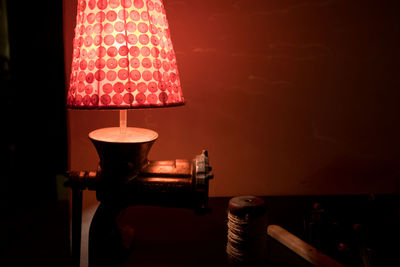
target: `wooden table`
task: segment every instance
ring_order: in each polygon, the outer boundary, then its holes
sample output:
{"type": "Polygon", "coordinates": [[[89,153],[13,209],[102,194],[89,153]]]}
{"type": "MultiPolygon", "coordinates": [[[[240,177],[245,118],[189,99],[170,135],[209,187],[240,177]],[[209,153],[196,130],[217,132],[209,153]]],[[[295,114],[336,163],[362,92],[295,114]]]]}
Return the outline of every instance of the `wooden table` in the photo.
{"type": "MultiPolygon", "coordinates": [[[[209,202],[212,212],[205,215],[197,215],[191,211],[182,209],[151,207],[129,207],[122,220],[134,227],[135,231],[134,248],[125,266],[227,266],[226,255],[225,251],[227,238],[227,205],[230,198],[211,198],[209,202]]],[[[312,210],[314,203],[319,202],[333,214],[340,214],[341,218],[345,218],[351,221],[364,220],[367,213],[371,216],[370,221],[376,221],[379,233],[372,240],[377,242],[375,257],[376,266],[388,266],[397,260],[395,257],[398,246],[395,240],[399,235],[399,228],[394,227],[399,223],[399,196],[376,196],[376,200],[371,204],[369,195],[362,195],[358,196],[318,196],[286,197],[264,197],[267,208],[268,224],[278,224],[302,239],[307,239],[304,235],[304,218],[312,210]],[[374,211],[369,210],[368,205],[373,205],[374,211]]],[[[269,266],[312,266],[309,263],[273,239],[267,237],[267,257],[269,261],[269,266]]],[[[356,264],[350,266],[363,266],[356,264]]]]}

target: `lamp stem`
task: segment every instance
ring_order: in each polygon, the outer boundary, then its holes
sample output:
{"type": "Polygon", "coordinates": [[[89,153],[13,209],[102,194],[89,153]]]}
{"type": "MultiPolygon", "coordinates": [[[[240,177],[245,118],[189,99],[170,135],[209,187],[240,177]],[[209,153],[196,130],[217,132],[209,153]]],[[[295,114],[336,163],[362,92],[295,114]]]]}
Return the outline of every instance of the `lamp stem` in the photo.
{"type": "Polygon", "coordinates": [[[127,122],[127,111],[126,109],[122,109],[121,111],[120,109],[120,133],[122,134],[126,134],[127,122]]]}

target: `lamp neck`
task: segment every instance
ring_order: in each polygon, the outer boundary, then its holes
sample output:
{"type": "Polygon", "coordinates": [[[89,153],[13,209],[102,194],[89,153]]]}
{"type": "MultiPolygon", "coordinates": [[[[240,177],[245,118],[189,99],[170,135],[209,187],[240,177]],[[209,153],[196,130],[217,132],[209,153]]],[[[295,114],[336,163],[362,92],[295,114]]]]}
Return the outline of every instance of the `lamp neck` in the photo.
{"type": "Polygon", "coordinates": [[[122,134],[126,134],[127,122],[127,111],[126,109],[122,109],[121,111],[120,109],[120,133],[122,134]]]}

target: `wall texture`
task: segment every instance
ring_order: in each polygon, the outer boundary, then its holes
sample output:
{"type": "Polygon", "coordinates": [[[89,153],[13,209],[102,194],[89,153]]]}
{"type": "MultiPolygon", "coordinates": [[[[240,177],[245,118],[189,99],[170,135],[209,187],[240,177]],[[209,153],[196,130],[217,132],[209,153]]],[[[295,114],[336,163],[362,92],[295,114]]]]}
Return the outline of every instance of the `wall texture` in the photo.
{"type": "MultiPolygon", "coordinates": [[[[399,1],[347,0],[164,0],[178,62],[183,91],[187,104],[183,107],[149,110],[133,110],[128,112],[128,125],[157,130],[160,137],[150,153],[150,159],[191,158],[208,148],[215,175],[210,187],[211,196],[224,196],[248,194],[265,195],[392,193],[400,191],[399,175],[400,171],[400,106],[398,102],[400,98],[399,64],[400,60],[400,21],[398,17],[399,1]]],[[[98,128],[118,125],[118,111],[69,111],[69,157],[71,169],[94,169],[99,161],[95,151],[87,136],[88,132],[98,128]]],[[[69,75],[76,2],[64,0],[64,37],[67,81],[69,75]]]]}

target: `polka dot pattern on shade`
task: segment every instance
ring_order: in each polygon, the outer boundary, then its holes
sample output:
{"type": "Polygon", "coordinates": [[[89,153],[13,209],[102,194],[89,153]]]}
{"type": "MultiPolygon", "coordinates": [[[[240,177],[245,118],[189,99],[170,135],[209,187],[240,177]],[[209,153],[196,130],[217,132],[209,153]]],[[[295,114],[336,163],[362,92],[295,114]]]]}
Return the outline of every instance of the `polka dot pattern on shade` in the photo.
{"type": "Polygon", "coordinates": [[[116,108],[133,108],[156,107],[179,105],[184,103],[176,61],[165,12],[162,0],[78,0],[77,15],[77,22],[73,44],[73,55],[69,90],[67,96],[67,107],[72,108],[95,108],[99,109],[116,108]]]}

